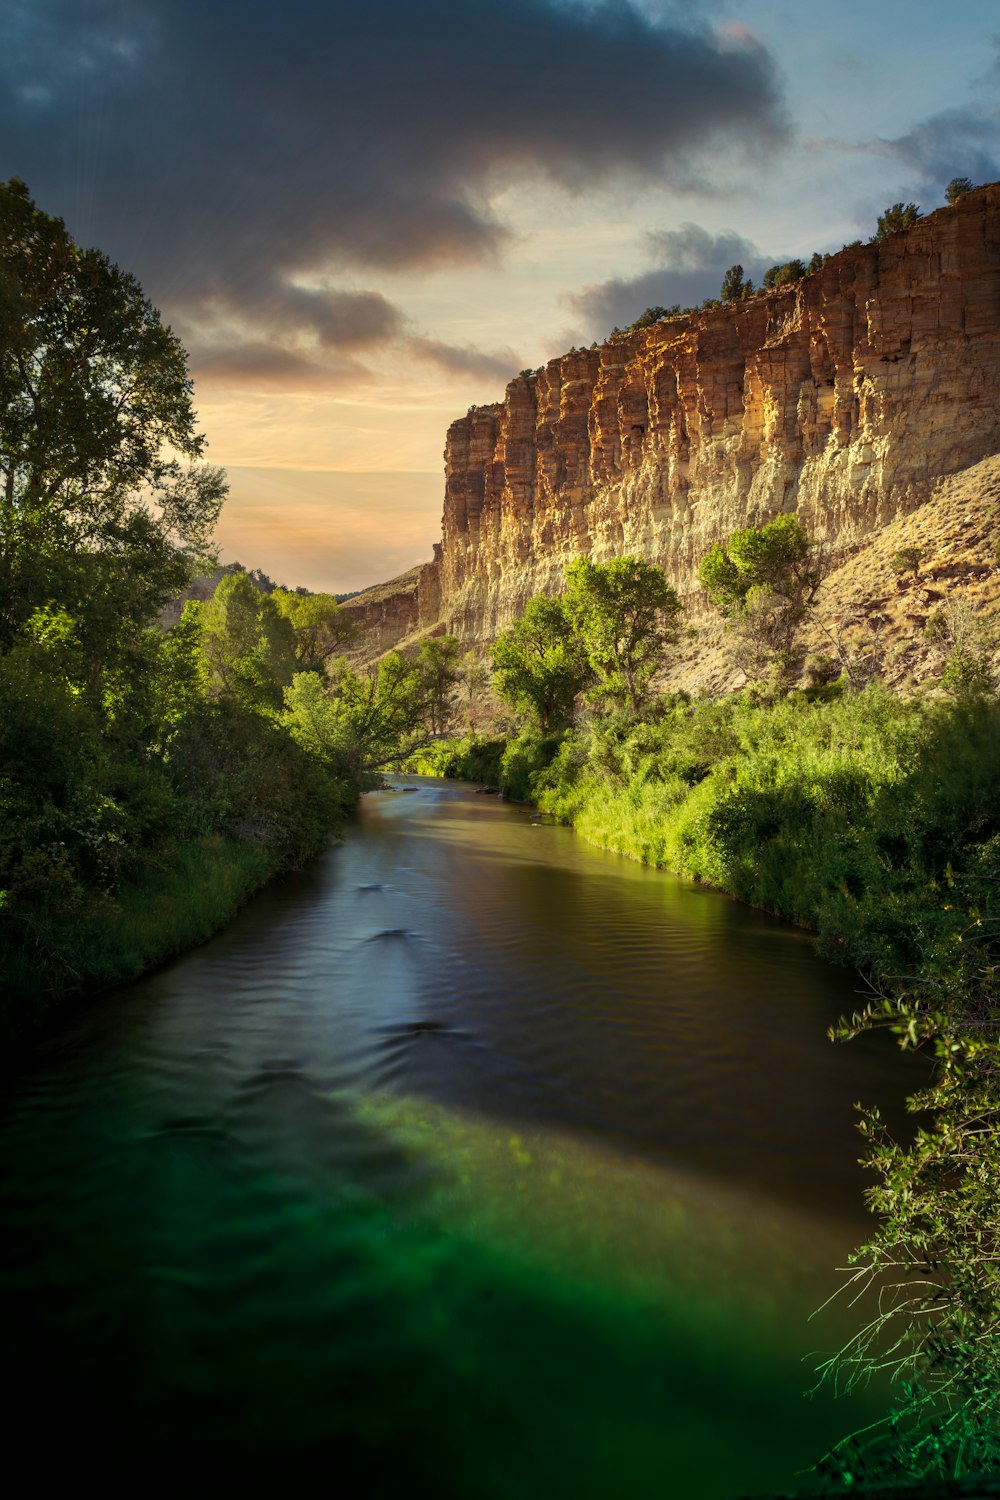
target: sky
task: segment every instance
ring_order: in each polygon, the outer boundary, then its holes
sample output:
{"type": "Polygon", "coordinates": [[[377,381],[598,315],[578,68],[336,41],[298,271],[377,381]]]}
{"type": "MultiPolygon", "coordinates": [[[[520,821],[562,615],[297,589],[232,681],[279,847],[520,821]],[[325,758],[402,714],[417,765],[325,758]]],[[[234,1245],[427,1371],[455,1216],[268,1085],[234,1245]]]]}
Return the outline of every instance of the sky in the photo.
{"type": "Polygon", "coordinates": [[[215,0],[0,0],[0,178],[22,177],[38,205],[134,274],[186,347],[209,459],[228,468],[231,490],[218,533],[223,554],[291,585],[344,592],[385,580],[427,558],[440,534],[445,430],[472,405],[500,400],[511,376],[630,322],[651,304],[693,303],[718,292],[724,270],[737,261],[757,280],[769,264],[870,236],[879,212],[896,200],[937,208],[950,178],[1000,179],[1000,17],[994,0],[953,0],[947,8],[899,0],[842,0],[837,7],[745,0],[215,0]]]}

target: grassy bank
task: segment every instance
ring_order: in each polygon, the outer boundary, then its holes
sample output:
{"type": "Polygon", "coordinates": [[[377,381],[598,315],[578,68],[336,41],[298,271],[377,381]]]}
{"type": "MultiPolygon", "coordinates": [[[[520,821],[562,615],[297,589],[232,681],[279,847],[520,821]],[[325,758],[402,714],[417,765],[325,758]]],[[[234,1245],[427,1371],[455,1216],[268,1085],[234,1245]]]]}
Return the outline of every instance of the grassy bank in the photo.
{"type": "Polygon", "coordinates": [[[815,702],[802,695],[767,706],[742,697],[694,702],[664,701],[642,719],[608,715],[556,738],[527,734],[505,742],[464,740],[432,747],[414,770],[488,781],[572,825],[590,843],[719,887],[744,901],[816,930],[827,953],[877,974],[947,973],[971,923],[980,932],[995,906],[1000,856],[1000,703],[981,694],[962,702],[902,700],[877,687],[855,696],[815,702]]]}
{"type": "Polygon", "coordinates": [[[138,878],[122,886],[114,895],[102,895],[73,916],[67,915],[57,931],[36,934],[36,940],[7,952],[0,1012],[0,1035],[14,1039],[37,1028],[55,1002],[134,978],[216,933],[282,867],[270,851],[219,835],[197,840],[171,850],[138,878]]]}

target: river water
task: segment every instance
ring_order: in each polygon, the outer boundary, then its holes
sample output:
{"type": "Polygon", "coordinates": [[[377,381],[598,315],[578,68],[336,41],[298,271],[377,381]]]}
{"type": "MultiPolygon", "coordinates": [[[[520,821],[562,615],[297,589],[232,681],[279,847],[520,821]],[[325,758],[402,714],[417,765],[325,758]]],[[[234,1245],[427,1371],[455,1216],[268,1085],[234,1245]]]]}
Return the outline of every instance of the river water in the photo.
{"type": "Polygon", "coordinates": [[[878,1101],[892,1117],[915,1080],[905,1058],[881,1038],[831,1047],[826,1027],[859,998],[851,975],[820,962],[807,936],[714,893],[588,848],[571,833],[465,787],[417,779],[366,799],[345,844],[257,898],[221,936],[142,981],[99,998],[23,1063],[0,1095],[2,1298],[10,1425],[42,1469],[183,1462],[199,1475],[223,1465],[227,1493],[316,1474],[350,1494],[461,1497],[726,1497],[809,1482],[796,1474],[870,1413],[861,1399],[804,1398],[815,1360],[855,1326],[846,1307],[808,1322],[866,1227],[853,1100],[878,1101]]]}

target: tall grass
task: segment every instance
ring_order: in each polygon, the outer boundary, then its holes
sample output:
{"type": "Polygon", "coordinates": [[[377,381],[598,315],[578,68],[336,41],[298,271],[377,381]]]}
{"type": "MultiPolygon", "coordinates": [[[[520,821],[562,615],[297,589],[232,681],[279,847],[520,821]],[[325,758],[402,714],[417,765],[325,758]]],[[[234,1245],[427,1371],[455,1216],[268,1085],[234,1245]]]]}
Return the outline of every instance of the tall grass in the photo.
{"type": "Polygon", "coordinates": [[[281,867],[272,850],[215,835],[171,849],[137,879],[82,910],[76,918],[68,913],[57,931],[41,930],[36,944],[13,948],[5,957],[0,1017],[0,1035],[8,1037],[38,1027],[51,1005],[73,993],[88,991],[132,978],[214,934],[281,867]]]}

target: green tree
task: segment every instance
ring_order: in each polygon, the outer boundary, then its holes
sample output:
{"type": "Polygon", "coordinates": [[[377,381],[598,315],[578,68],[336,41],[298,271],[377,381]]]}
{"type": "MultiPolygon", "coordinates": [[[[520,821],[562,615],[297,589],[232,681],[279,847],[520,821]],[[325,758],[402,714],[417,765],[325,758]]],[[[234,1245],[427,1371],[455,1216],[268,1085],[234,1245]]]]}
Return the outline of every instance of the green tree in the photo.
{"type": "Polygon", "coordinates": [[[792,284],[807,274],[807,268],[801,259],[795,258],[786,263],[773,265],[764,273],[762,285],[766,289],[775,289],[792,284]]]}
{"type": "Polygon", "coordinates": [[[432,738],[427,726],[427,702],[420,664],[415,658],[391,650],[376,663],[354,672],[342,658],[335,661],[330,684],[325,686],[316,673],[297,673],[285,692],[282,722],[299,745],[342,777],[354,794],[378,784],[382,768],[406,758],[432,738]]]}
{"type": "Polygon", "coordinates": [[[744,299],[753,294],[753,281],[749,278],[744,279],[743,266],[739,264],[734,264],[725,273],[720,292],[720,301],[727,302],[744,299]]]}
{"type": "Polygon", "coordinates": [[[466,727],[470,734],[475,731],[482,709],[482,701],[490,685],[491,677],[489,666],[474,649],[464,652],[456,668],[458,692],[463,705],[466,727]]]}
{"type": "Polygon", "coordinates": [[[876,234],[872,237],[873,241],[882,241],[897,231],[911,227],[921,217],[919,206],[912,202],[905,204],[900,201],[891,205],[878,217],[876,234]]]}
{"type": "Polygon", "coordinates": [[[281,707],[283,689],[290,684],[296,668],[295,635],[291,621],[281,612],[271,596],[258,591],[244,572],[226,574],[220,581],[211,599],[201,603],[191,601],[185,606],[184,621],[195,621],[200,628],[209,692],[215,696],[228,695],[257,710],[274,711],[281,707]]]}
{"type": "Polygon", "coordinates": [[[566,616],[579,639],[595,682],[587,696],[636,711],[647,697],[650,681],[660,664],[666,646],[676,641],[681,602],[660,568],[636,558],[620,557],[600,565],[579,557],[567,570],[567,587],[563,602],[566,616]]]}
{"type": "Polygon", "coordinates": [[[269,595],[280,613],[293,627],[295,659],[301,668],[322,671],[331,658],[348,650],[357,637],[357,624],[334,595],[323,593],[301,593],[276,587],[269,595]]]}
{"type": "Polygon", "coordinates": [[[528,601],[522,616],[508,631],[501,633],[492,649],[495,688],[500,698],[515,708],[529,713],[543,731],[562,727],[571,722],[577,695],[590,683],[592,675],[582,643],[574,631],[562,600],[539,595],[528,601]]]}
{"type": "Polygon", "coordinates": [[[183,348],[133,280],[98,251],[76,247],[61,221],[37,210],[21,180],[0,184],[0,645],[9,645],[36,607],[56,603],[73,611],[95,595],[113,596],[112,613],[146,616],[181,587],[207,544],[226,491],[222,471],[199,466],[205,440],[197,432],[183,348]]]}
{"type": "Polygon", "coordinates": [[[952,205],[956,203],[960,197],[974,190],[974,183],[967,177],[955,177],[947,185],[944,196],[947,204],[952,205]]]}
{"type": "Polygon", "coordinates": [[[774,673],[778,685],[787,685],[801,664],[800,633],[825,572],[816,549],[797,515],[785,514],[760,527],[734,531],[725,545],[715,544],[704,557],[699,569],[700,583],[737,638],[737,662],[752,682],[774,673]]]}
{"type": "Polygon", "coordinates": [[[455,636],[431,637],[420,644],[417,658],[419,670],[419,691],[425,706],[426,722],[430,734],[435,737],[446,732],[450,721],[454,691],[457,680],[460,643],[455,636]]]}

